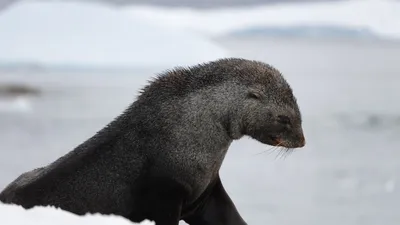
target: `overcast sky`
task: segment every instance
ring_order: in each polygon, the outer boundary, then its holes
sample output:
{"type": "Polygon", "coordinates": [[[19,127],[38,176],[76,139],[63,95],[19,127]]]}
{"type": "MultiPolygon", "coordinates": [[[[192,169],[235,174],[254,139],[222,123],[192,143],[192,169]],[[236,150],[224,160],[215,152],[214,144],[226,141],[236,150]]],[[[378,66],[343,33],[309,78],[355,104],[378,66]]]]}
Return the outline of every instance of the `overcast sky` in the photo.
{"type": "MultiPolygon", "coordinates": [[[[206,8],[211,8],[231,6],[255,5],[262,4],[274,3],[291,2],[299,2],[314,1],[312,2],[321,1],[340,1],[338,0],[74,0],[77,1],[99,1],[116,4],[122,5],[127,4],[143,4],[154,5],[171,6],[171,7],[178,6],[185,7],[206,8]]],[[[0,0],[0,9],[10,5],[13,2],[20,1],[18,0],[0,0]]],[[[63,0],[66,1],[73,1],[71,0],[63,0]]],[[[59,0],[57,1],[63,1],[59,0]]]]}
{"type": "MultiPolygon", "coordinates": [[[[230,6],[254,5],[261,4],[289,2],[305,2],[306,0],[89,0],[90,1],[101,1],[112,2],[120,4],[130,4],[134,3],[147,4],[161,5],[168,6],[182,6],[187,7],[206,8],[210,8],[230,6]]],[[[328,1],[326,0],[308,0],[306,1],[328,1]]]]}

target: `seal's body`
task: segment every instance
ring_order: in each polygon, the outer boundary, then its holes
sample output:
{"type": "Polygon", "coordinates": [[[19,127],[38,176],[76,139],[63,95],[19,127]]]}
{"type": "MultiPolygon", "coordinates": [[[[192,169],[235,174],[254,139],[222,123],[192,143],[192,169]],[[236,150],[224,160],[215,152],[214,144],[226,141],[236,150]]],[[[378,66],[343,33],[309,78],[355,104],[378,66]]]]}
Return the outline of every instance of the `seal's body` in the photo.
{"type": "Polygon", "coordinates": [[[23,174],[2,191],[0,195],[1,202],[17,204],[29,208],[39,205],[52,205],[79,215],[90,213],[114,214],[123,216],[134,222],[140,222],[146,219],[155,221],[157,225],[177,225],[181,219],[192,225],[246,225],[224,189],[219,176],[219,171],[231,142],[247,135],[265,144],[296,148],[304,146],[304,138],[302,129],[300,112],[290,87],[276,69],[261,62],[232,58],[219,60],[188,68],[178,68],[160,75],[143,89],[139,97],[122,114],[92,137],[64,156],[49,165],[23,174]]]}

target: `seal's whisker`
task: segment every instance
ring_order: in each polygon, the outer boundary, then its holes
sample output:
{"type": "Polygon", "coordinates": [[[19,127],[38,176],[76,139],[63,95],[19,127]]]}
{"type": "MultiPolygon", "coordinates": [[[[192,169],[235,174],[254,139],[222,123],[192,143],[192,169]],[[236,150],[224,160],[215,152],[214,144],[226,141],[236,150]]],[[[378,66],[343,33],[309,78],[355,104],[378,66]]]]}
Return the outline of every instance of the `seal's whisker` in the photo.
{"type": "Polygon", "coordinates": [[[286,159],[288,155],[290,155],[293,151],[294,150],[290,148],[286,148],[285,150],[284,157],[284,161],[286,159]]]}
{"type": "Polygon", "coordinates": [[[288,152],[287,148],[285,148],[281,150],[282,154],[281,153],[281,158],[279,158],[285,160],[287,156],[287,152],[288,154],[287,150],[288,152]]]}
{"type": "Polygon", "coordinates": [[[278,154],[276,155],[275,160],[282,157],[282,154],[285,152],[278,148],[281,147],[282,143],[282,142],[281,140],[278,144],[277,143],[275,147],[277,147],[275,148],[279,150],[278,154]]]}
{"type": "Polygon", "coordinates": [[[266,153],[268,155],[269,155],[274,152],[276,152],[276,150],[279,150],[278,146],[272,146],[268,149],[267,149],[255,154],[256,155],[258,155],[266,153]]]}
{"type": "Polygon", "coordinates": [[[266,151],[266,154],[269,155],[275,152],[276,152],[276,148],[274,147],[266,151]]]}
{"type": "Polygon", "coordinates": [[[275,149],[276,151],[275,146],[272,147],[266,150],[264,150],[260,152],[255,154],[255,155],[259,155],[262,154],[267,153],[267,155],[272,154],[270,153],[274,152],[275,149]]]}
{"type": "Polygon", "coordinates": [[[279,157],[281,153],[281,151],[278,151],[278,152],[275,157],[275,159],[276,161],[279,157]]]}
{"type": "Polygon", "coordinates": [[[284,153],[284,151],[280,150],[276,158],[274,159],[281,159],[284,153]]]}
{"type": "Polygon", "coordinates": [[[274,146],[269,150],[268,155],[272,154],[270,153],[276,153],[274,152],[279,151],[279,148],[275,146],[274,146]]]}

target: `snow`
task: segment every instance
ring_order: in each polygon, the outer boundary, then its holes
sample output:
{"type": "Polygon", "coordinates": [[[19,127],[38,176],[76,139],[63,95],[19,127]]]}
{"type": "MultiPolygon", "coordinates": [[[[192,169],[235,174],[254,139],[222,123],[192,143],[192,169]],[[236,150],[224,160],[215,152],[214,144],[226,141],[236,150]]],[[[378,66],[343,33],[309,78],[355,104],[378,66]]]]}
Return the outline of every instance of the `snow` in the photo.
{"type": "MultiPolygon", "coordinates": [[[[107,225],[111,224],[116,225],[130,225],[135,224],[122,217],[113,215],[88,214],[84,216],[79,216],[63,210],[57,209],[53,207],[35,207],[31,209],[26,210],[20,206],[14,205],[8,205],[0,203],[0,216],[2,225],[51,225],[55,224],[60,225],[86,225],[90,224],[97,225],[107,225]]],[[[138,224],[145,225],[154,225],[156,223],[146,220],[138,224]]]]}
{"type": "Polygon", "coordinates": [[[0,63],[35,63],[54,66],[112,67],[159,66],[171,66],[198,63],[224,57],[226,54],[224,50],[204,37],[170,28],[164,28],[155,24],[147,23],[141,18],[133,15],[119,8],[96,3],[62,2],[21,1],[14,4],[0,14],[0,63]]]}
{"type": "Polygon", "coordinates": [[[261,6],[207,10],[198,10],[186,8],[175,9],[171,9],[155,7],[144,7],[133,6],[125,10],[130,11],[132,16],[139,16],[147,21],[151,21],[157,24],[162,24],[166,27],[189,30],[204,35],[214,36],[225,35],[235,31],[245,29],[251,27],[268,27],[321,26],[351,28],[356,30],[361,29],[366,29],[383,38],[394,39],[400,38],[400,1],[392,0],[348,0],[346,1],[310,2],[276,4],[261,6]]]}
{"type": "Polygon", "coordinates": [[[360,0],[290,3],[234,8],[223,8],[203,10],[187,8],[168,8],[132,5],[124,7],[114,7],[100,3],[48,1],[32,1],[19,1],[0,13],[0,64],[32,64],[56,66],[119,68],[158,66],[166,67],[193,64],[229,56],[227,52],[211,40],[215,36],[226,35],[234,33],[250,33],[258,30],[262,33],[270,35],[279,32],[291,35],[298,30],[304,33],[323,33],[328,36],[340,32],[355,36],[377,36],[381,38],[392,39],[400,39],[400,1],[390,0],[360,0]]]}

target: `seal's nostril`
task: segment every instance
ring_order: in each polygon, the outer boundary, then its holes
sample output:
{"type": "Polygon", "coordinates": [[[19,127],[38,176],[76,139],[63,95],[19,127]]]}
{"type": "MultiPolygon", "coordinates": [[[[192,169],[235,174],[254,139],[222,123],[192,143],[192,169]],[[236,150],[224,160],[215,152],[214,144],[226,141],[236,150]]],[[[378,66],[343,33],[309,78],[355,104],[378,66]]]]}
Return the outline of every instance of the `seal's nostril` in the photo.
{"type": "Polygon", "coordinates": [[[303,136],[301,136],[300,141],[301,146],[305,146],[305,137],[303,136]]]}

